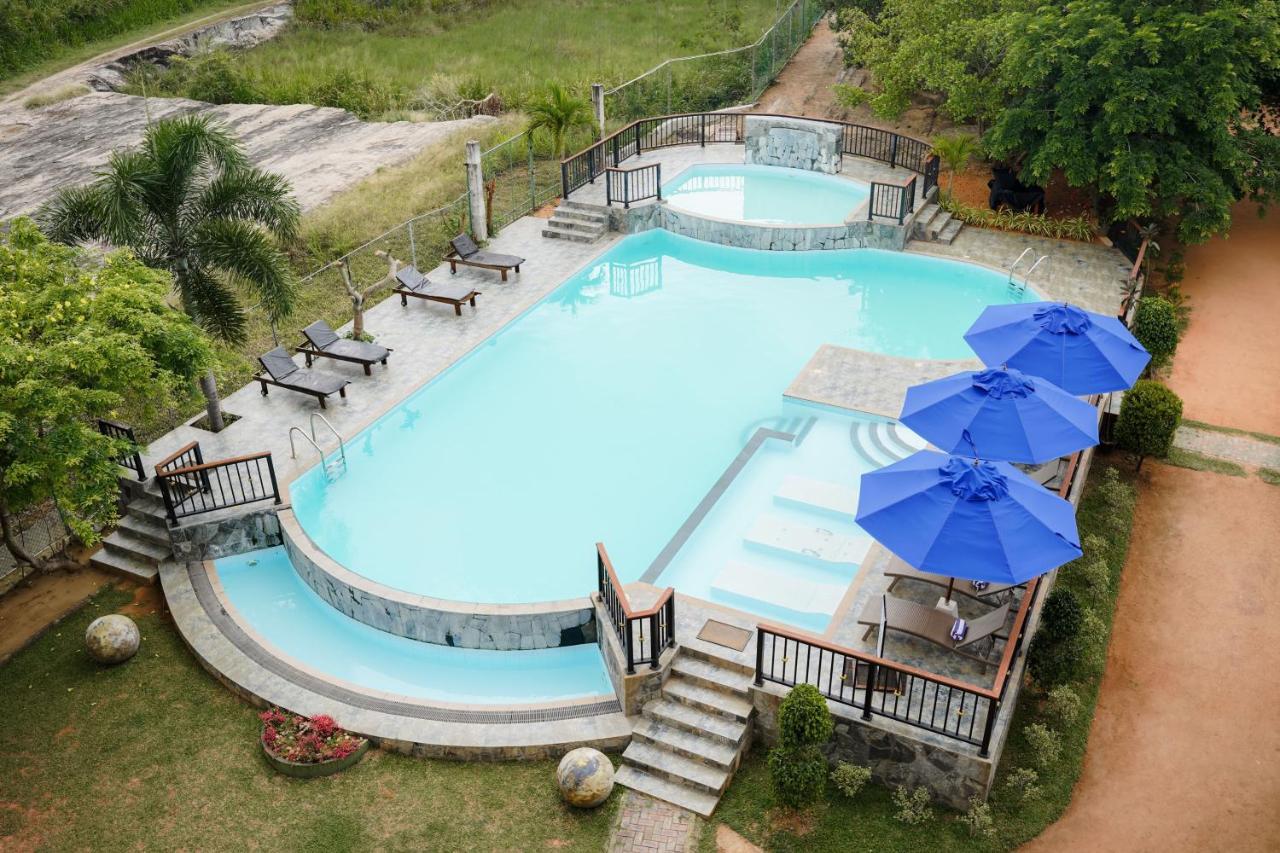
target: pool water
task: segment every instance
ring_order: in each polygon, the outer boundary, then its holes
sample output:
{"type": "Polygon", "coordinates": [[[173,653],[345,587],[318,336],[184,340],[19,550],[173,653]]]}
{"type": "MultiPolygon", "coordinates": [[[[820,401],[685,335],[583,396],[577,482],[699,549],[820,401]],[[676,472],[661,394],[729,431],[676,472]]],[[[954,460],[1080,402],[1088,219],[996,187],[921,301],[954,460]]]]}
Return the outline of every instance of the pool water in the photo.
{"type": "Polygon", "coordinates": [[[461,703],[490,704],[530,703],[614,694],[613,688],[596,644],[517,652],[466,649],[420,642],[381,631],[345,616],[322,600],[295,572],[283,547],[276,547],[215,561],[217,574],[228,599],[246,623],[276,649],[302,663],[354,685],[403,696],[461,703]]]}
{"type": "Polygon", "coordinates": [[[703,216],[773,225],[841,225],[867,201],[870,190],[867,184],[848,179],[800,169],[744,164],[700,164],[689,167],[663,186],[663,197],[670,206],[703,216]]]}
{"type": "MultiPolygon", "coordinates": [[[[595,588],[594,542],[604,541],[624,583],[641,577],[760,425],[794,417],[782,393],[820,345],[828,343],[917,358],[968,358],[962,334],[986,305],[1010,300],[1006,278],[985,268],[900,252],[870,250],[775,252],[730,248],[656,230],[626,238],[448,370],[347,442],[347,471],[329,482],[318,465],[291,484],[291,498],[298,521],[316,544],[343,565],[368,578],[401,590],[466,602],[511,603],[579,598],[595,588]]],[[[857,471],[835,460],[827,480],[856,481],[857,471]]]]}

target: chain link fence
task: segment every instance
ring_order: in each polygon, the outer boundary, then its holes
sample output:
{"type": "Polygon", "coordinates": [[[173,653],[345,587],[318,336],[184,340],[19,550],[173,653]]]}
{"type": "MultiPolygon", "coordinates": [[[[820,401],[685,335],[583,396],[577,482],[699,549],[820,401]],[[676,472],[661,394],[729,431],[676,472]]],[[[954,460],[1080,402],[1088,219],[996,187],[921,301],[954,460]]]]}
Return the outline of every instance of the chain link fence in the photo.
{"type": "Polygon", "coordinates": [[[818,0],[796,0],[756,42],[742,47],[693,56],[669,59],[639,76],[605,92],[607,116],[614,125],[621,125],[636,119],[656,115],[716,110],[757,100],[808,37],[825,12],[824,4],[818,0]]]}
{"type": "MultiPolygon", "coordinates": [[[[68,545],[73,537],[55,504],[50,503],[37,508],[16,520],[16,538],[23,549],[37,559],[51,556],[68,545]]],[[[0,545],[0,594],[12,588],[30,573],[30,567],[19,563],[7,549],[0,545]]]]}
{"type": "MultiPolygon", "coordinates": [[[[525,131],[498,144],[482,153],[481,159],[484,182],[488,232],[492,234],[524,215],[550,202],[559,196],[561,186],[559,160],[548,141],[529,131],[525,131]]],[[[580,136],[583,144],[590,142],[590,134],[578,133],[572,141],[577,142],[580,136]]]]}

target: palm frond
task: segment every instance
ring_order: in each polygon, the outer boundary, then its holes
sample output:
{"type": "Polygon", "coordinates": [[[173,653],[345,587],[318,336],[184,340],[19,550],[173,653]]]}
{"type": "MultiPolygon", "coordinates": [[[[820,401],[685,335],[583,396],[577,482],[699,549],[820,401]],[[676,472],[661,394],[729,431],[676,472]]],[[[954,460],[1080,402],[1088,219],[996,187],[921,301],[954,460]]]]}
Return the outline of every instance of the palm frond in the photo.
{"type": "Polygon", "coordinates": [[[270,317],[276,321],[284,320],[291,313],[297,290],[297,283],[285,256],[265,232],[243,220],[213,218],[202,222],[194,232],[192,244],[193,252],[203,264],[231,276],[257,296],[270,317]]]}
{"type": "Polygon", "coordinates": [[[68,244],[102,239],[104,235],[98,215],[101,205],[99,188],[91,185],[64,188],[39,207],[34,217],[41,230],[53,241],[68,244]]]}
{"type": "Polygon", "coordinates": [[[295,235],[300,219],[300,207],[292,195],[290,183],[282,176],[250,167],[227,170],[208,183],[191,207],[192,212],[201,217],[249,220],[263,226],[280,240],[290,240],[295,235]]]}
{"type": "Polygon", "coordinates": [[[189,267],[176,278],[177,287],[185,310],[201,328],[213,336],[230,343],[240,343],[245,339],[246,320],[243,307],[237,299],[234,290],[225,282],[201,267],[189,267]]]}

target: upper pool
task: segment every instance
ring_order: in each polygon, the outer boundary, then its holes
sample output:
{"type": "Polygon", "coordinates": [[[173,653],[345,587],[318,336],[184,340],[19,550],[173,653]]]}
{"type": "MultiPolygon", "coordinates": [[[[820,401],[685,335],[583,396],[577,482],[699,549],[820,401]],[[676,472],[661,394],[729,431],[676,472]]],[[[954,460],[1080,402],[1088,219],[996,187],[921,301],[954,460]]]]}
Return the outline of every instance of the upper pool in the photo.
{"type": "MultiPolygon", "coordinates": [[[[728,248],[656,230],[626,238],[448,370],[347,442],[348,471],[329,483],[318,465],[291,484],[291,497],[298,520],[312,540],[337,561],[365,577],[401,590],[461,601],[492,603],[543,601],[584,596],[595,587],[594,542],[605,541],[623,582],[639,579],[760,425],[780,424],[796,417],[781,395],[821,344],[830,343],[908,357],[948,359],[970,357],[961,335],[988,304],[1010,301],[1006,278],[990,269],[908,253],[872,250],[773,252],[728,248]]],[[[855,480],[859,472],[834,464],[829,480],[855,480]]]]}
{"type": "Polygon", "coordinates": [[[849,179],[799,169],[743,164],[700,164],[689,167],[663,186],[663,196],[669,205],[692,213],[716,218],[772,225],[841,225],[868,200],[869,186],[849,179]]]}

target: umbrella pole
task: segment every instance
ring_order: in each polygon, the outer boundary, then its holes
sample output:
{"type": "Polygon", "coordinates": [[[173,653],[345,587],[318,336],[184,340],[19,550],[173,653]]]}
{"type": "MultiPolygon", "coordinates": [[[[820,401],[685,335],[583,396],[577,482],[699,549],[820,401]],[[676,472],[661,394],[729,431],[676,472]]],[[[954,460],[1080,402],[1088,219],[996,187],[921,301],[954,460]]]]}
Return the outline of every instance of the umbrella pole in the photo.
{"type": "Polygon", "coordinates": [[[954,577],[950,577],[947,589],[946,601],[949,606],[951,602],[953,588],[954,584],[954,577]]]}

